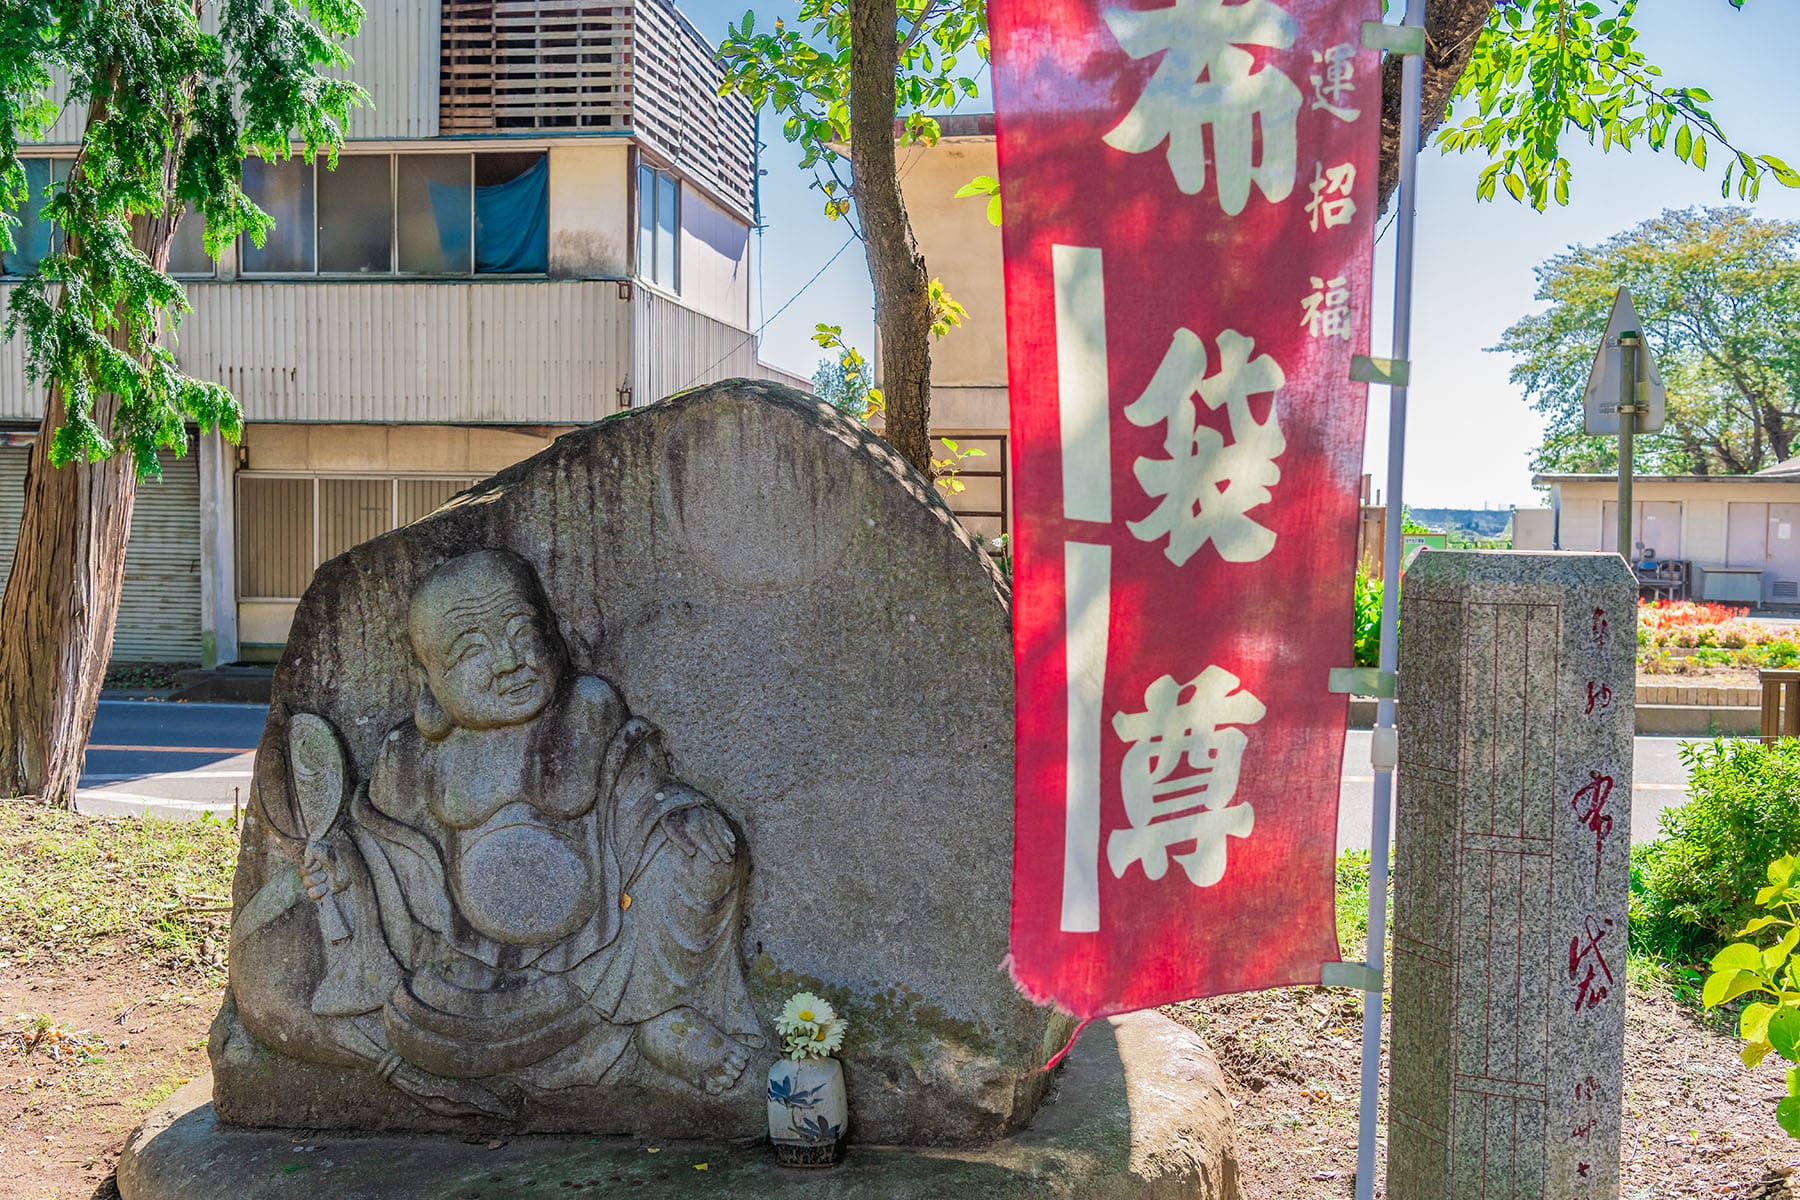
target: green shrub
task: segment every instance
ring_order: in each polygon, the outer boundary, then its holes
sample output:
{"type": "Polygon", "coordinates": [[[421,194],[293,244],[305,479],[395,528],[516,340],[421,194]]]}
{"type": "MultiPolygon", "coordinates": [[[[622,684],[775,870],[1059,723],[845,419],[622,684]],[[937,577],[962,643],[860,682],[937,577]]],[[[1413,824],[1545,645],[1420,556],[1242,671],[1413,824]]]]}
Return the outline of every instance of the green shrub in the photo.
{"type": "Polygon", "coordinates": [[[1355,666],[1372,667],[1379,666],[1380,627],[1383,598],[1383,584],[1381,580],[1371,578],[1359,567],[1355,577],[1353,639],[1353,661],[1355,666]]]}
{"type": "Polygon", "coordinates": [[[1686,961],[1707,953],[1756,916],[1756,895],[1766,882],[1765,865],[1800,850],[1800,740],[1786,739],[1767,745],[1752,741],[1718,739],[1684,744],[1679,753],[1689,773],[1689,802],[1662,814],[1660,840],[1633,854],[1632,938],[1637,948],[1686,961]]]}

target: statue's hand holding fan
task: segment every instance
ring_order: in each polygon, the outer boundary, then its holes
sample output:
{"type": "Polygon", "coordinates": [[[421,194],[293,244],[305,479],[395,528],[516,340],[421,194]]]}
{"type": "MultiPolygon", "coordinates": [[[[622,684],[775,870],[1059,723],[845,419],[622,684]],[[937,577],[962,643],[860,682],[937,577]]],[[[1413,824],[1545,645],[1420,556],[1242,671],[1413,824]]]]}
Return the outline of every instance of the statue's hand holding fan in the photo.
{"type": "Polygon", "coordinates": [[[341,810],[345,790],[346,770],[342,747],[329,723],[315,714],[303,713],[294,715],[288,729],[289,759],[292,772],[294,801],[300,829],[306,840],[298,865],[308,895],[320,905],[321,928],[329,942],[346,941],[352,934],[337,902],[338,874],[334,853],[326,839],[341,810]]]}

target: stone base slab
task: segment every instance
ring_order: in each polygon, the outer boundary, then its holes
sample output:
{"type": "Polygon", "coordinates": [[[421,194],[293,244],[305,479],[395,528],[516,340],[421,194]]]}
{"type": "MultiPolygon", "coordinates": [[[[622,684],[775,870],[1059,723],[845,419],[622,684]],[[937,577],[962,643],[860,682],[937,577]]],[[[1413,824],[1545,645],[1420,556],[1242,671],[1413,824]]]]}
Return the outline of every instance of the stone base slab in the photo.
{"type": "Polygon", "coordinates": [[[637,1198],[789,1195],[814,1200],[971,1196],[994,1200],[1028,1196],[1104,1200],[1130,1197],[1241,1200],[1224,1077],[1208,1047],[1192,1032],[1157,1013],[1139,1013],[1097,1022],[1084,1032],[1031,1127],[1010,1139],[969,1149],[888,1147],[852,1143],[840,1167],[800,1171],[776,1166],[769,1145],[646,1144],[573,1136],[498,1138],[221,1128],[212,1112],[210,1075],[196,1079],[151,1113],[126,1144],[117,1171],[122,1200],[498,1200],[504,1198],[630,1195],[637,1198]]]}

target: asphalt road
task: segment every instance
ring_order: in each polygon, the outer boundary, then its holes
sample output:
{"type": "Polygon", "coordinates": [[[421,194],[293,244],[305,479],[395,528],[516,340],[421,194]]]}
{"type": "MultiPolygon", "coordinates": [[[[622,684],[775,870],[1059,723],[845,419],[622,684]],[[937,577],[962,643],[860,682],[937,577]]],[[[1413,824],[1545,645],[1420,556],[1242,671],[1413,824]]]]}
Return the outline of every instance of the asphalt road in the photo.
{"type": "MultiPolygon", "coordinates": [[[[1658,832],[1661,810],[1682,805],[1687,799],[1687,774],[1678,757],[1678,746],[1688,738],[1640,736],[1634,739],[1631,837],[1634,844],[1653,840],[1658,832]]],[[[1369,848],[1373,798],[1373,772],[1369,761],[1370,731],[1353,729],[1348,734],[1341,780],[1338,850],[1369,848]]]]}
{"type": "MultiPolygon", "coordinates": [[[[101,700],[76,805],[83,811],[196,817],[202,810],[225,816],[248,798],[255,747],[267,713],[261,705],[183,704],[117,700],[101,700]]],[[[1682,739],[1662,737],[1635,738],[1631,840],[1645,842],[1656,836],[1659,812],[1686,801],[1686,774],[1676,754],[1682,739]]],[[[1352,729],[1347,738],[1342,774],[1338,845],[1340,850],[1368,847],[1374,775],[1369,764],[1369,731],[1352,729]]]]}
{"type": "Polygon", "coordinates": [[[77,795],[77,808],[85,812],[193,817],[206,810],[224,816],[248,798],[254,750],[266,719],[266,706],[251,704],[187,704],[101,699],[77,795]]]}

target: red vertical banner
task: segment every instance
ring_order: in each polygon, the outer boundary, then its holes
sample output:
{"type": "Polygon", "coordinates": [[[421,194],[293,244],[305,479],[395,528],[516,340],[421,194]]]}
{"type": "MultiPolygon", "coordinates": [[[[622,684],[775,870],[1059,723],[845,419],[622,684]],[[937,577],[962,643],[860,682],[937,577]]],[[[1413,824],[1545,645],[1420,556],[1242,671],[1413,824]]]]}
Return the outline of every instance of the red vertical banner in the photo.
{"type": "Polygon", "coordinates": [[[1335,961],[1334,886],[1336,818],[1348,698],[1327,692],[1329,669],[1348,665],[1366,387],[1349,382],[1351,357],[1368,349],[1380,99],[1380,56],[1362,46],[1362,21],[1381,17],[1378,0],[992,0],[1014,458],[1018,779],[1011,970],[1026,993],[1087,1017],[1185,998],[1319,980],[1322,962],[1335,961]]]}

